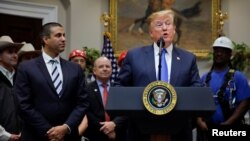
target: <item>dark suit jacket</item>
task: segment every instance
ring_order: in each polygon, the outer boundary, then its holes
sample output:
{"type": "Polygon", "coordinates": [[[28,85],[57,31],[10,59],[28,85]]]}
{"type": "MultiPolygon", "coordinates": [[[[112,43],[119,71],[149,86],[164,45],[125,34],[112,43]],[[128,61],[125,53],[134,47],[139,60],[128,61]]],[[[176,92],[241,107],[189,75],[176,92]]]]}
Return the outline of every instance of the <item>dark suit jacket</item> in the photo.
{"type": "Polygon", "coordinates": [[[65,136],[65,141],[78,140],[78,126],[82,120],[88,106],[87,95],[84,89],[84,79],[82,71],[79,65],[70,62],[60,58],[61,67],[63,76],[63,87],[61,91],[61,95],[60,99],[54,87],[49,73],[45,63],[42,56],[39,57],[28,61],[25,61],[18,66],[17,73],[16,82],[14,87],[15,89],[17,98],[20,105],[20,114],[24,122],[24,127],[22,133],[22,140],[27,141],[38,141],[47,140],[46,133],[51,127],[59,125],[66,124],[70,127],[71,133],[65,136]]]}
{"type": "MultiPolygon", "coordinates": [[[[156,75],[153,46],[151,45],[152,46],[147,46],[140,48],[135,48],[135,49],[128,52],[124,60],[123,65],[120,71],[118,79],[118,85],[127,86],[145,86],[152,82],[157,80],[156,75]]],[[[173,47],[172,56],[171,73],[170,84],[176,87],[180,86],[184,87],[185,86],[200,86],[200,79],[199,72],[197,67],[196,60],[195,56],[191,53],[184,50],[176,47],[175,46],[173,47]]]]}
{"type": "MultiPolygon", "coordinates": [[[[88,121],[88,127],[86,133],[86,137],[89,138],[90,141],[109,141],[108,136],[107,136],[103,133],[99,131],[101,127],[102,126],[98,123],[105,121],[105,110],[103,104],[102,99],[98,85],[96,81],[95,81],[88,83],[86,89],[89,95],[89,99],[90,103],[89,109],[87,113],[88,121]]],[[[127,125],[126,118],[124,117],[113,117],[111,116],[110,118],[116,125],[115,129],[116,133],[116,141],[125,141],[126,139],[126,131],[127,125]]]]}
{"type": "Polygon", "coordinates": [[[4,74],[0,71],[0,125],[8,132],[14,134],[19,134],[21,131],[21,120],[19,116],[18,116],[16,100],[14,95],[13,88],[13,87],[10,81],[6,78],[4,74]]]}
{"type": "MultiPolygon", "coordinates": [[[[124,60],[123,65],[119,73],[116,85],[127,86],[146,86],[150,83],[157,80],[155,66],[154,50],[152,44],[151,46],[147,46],[139,48],[136,48],[128,52],[124,60]]],[[[196,62],[196,58],[193,54],[182,49],[178,48],[174,46],[173,49],[172,54],[171,75],[170,80],[170,84],[177,87],[200,86],[200,78],[199,73],[196,62]]],[[[191,122],[189,118],[184,118],[180,116],[175,119],[180,121],[178,122],[183,122],[183,132],[187,132],[182,135],[177,135],[176,138],[183,137],[175,140],[190,140],[190,133],[188,129],[191,124],[185,124],[191,122]],[[187,133],[187,136],[183,135],[187,133]]],[[[144,135],[137,134],[137,130],[130,122],[129,133],[129,137],[131,141],[137,141],[146,140],[149,138],[144,135]],[[146,138],[142,138],[143,135],[146,138]]]]}

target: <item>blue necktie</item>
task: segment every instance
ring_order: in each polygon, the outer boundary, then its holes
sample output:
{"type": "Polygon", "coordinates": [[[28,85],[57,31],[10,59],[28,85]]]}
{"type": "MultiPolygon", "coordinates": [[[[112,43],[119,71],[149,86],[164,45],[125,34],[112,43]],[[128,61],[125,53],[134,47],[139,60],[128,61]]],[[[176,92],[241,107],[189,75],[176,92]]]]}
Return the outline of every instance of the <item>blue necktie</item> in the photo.
{"type": "Polygon", "coordinates": [[[166,49],[162,49],[161,62],[161,81],[168,82],[168,70],[167,63],[165,57],[166,55],[165,54],[167,53],[166,49]]]}
{"type": "Polygon", "coordinates": [[[52,81],[56,90],[58,95],[61,96],[59,94],[62,89],[62,81],[60,77],[60,74],[58,70],[57,65],[58,61],[56,60],[50,60],[50,61],[52,64],[52,72],[51,77],[52,75],[52,81]]]}

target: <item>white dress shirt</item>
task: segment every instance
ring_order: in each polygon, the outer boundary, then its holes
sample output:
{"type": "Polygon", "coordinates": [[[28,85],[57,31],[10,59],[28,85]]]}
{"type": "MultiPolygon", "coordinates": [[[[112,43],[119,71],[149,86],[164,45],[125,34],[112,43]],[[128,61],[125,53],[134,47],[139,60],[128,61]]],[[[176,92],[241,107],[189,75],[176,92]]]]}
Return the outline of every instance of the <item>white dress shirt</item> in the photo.
{"type": "Polygon", "coordinates": [[[2,66],[0,64],[0,70],[3,74],[10,82],[13,86],[13,79],[15,72],[14,68],[12,72],[11,72],[6,69],[2,66]]]}
{"type": "Polygon", "coordinates": [[[54,58],[52,58],[47,54],[44,52],[42,52],[42,55],[46,65],[49,72],[50,76],[52,75],[52,62],[51,64],[50,60],[56,60],[59,62],[57,63],[56,63],[58,71],[60,75],[59,78],[60,76],[60,80],[62,80],[62,86],[63,84],[63,76],[61,67],[60,62],[60,57],[58,56],[54,58]]]}
{"type": "MultiPolygon", "coordinates": [[[[171,72],[172,56],[173,45],[172,44],[166,48],[167,52],[165,55],[166,63],[167,61],[168,71],[168,81],[169,83],[171,78],[170,76],[171,72]]],[[[153,44],[154,50],[154,54],[155,64],[156,76],[157,80],[159,80],[158,76],[159,64],[159,48],[156,43],[153,44]]]]}

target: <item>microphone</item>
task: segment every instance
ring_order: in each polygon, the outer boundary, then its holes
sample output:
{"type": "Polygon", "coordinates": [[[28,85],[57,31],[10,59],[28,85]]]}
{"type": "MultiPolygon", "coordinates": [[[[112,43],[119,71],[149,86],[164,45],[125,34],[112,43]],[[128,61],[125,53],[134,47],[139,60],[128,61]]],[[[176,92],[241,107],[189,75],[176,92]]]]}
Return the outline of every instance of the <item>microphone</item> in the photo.
{"type": "Polygon", "coordinates": [[[161,78],[161,66],[162,68],[161,63],[162,49],[165,45],[165,42],[162,36],[161,36],[159,40],[157,41],[157,45],[159,48],[159,56],[158,60],[159,58],[158,71],[158,79],[160,82],[161,78]]]}
{"type": "Polygon", "coordinates": [[[157,45],[160,49],[161,48],[165,46],[165,42],[162,36],[161,36],[159,40],[157,41],[157,45]]]}

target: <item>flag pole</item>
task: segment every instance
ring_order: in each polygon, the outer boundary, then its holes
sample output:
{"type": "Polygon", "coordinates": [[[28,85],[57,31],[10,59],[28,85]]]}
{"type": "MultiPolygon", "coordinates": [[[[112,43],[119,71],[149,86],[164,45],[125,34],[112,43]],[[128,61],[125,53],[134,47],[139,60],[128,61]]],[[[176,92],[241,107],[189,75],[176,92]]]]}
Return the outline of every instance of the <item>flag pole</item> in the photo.
{"type": "Polygon", "coordinates": [[[112,46],[111,35],[109,31],[108,33],[108,29],[110,21],[111,20],[110,15],[109,15],[105,12],[104,12],[101,17],[101,21],[102,21],[104,25],[105,31],[103,34],[103,47],[101,53],[101,55],[106,56],[111,62],[112,68],[112,72],[111,81],[113,84],[116,79],[118,72],[118,67],[117,60],[115,56],[113,47],[112,46]]]}
{"type": "Polygon", "coordinates": [[[101,16],[100,18],[103,23],[104,27],[104,31],[103,35],[110,37],[108,38],[111,39],[111,35],[109,31],[108,30],[109,24],[110,26],[111,16],[106,12],[104,12],[101,16]]]}

